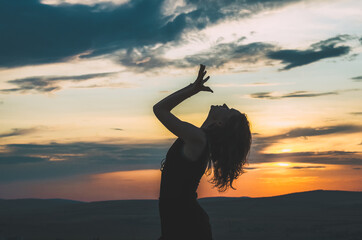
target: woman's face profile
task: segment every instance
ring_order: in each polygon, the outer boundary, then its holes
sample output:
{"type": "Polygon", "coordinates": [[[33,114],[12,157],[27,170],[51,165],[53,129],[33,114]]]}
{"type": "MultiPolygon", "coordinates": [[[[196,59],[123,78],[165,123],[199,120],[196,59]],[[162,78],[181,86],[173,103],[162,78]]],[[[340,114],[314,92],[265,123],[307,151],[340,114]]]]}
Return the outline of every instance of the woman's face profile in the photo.
{"type": "Polygon", "coordinates": [[[217,124],[220,126],[223,126],[227,119],[231,116],[232,112],[226,104],[225,103],[222,105],[211,105],[210,111],[209,113],[211,120],[212,120],[217,124]]]}

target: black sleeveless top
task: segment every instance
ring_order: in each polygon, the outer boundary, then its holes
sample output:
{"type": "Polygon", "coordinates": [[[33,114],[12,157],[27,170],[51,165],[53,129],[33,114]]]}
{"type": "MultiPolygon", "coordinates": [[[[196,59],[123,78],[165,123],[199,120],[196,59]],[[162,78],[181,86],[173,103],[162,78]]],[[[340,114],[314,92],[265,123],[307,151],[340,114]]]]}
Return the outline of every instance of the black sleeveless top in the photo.
{"type": "Polygon", "coordinates": [[[160,199],[196,199],[197,197],[196,191],[198,187],[201,178],[206,170],[208,157],[208,142],[205,146],[199,158],[195,161],[190,160],[184,154],[182,150],[183,148],[184,142],[181,138],[177,138],[166,154],[166,159],[162,167],[161,183],[160,192],[160,199]]]}

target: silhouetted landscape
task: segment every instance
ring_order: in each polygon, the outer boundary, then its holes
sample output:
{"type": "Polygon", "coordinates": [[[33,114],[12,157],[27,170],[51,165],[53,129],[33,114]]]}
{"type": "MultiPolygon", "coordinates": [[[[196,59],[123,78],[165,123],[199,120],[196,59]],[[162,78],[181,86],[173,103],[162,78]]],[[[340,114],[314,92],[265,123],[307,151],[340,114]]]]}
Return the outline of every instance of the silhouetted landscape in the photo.
{"type": "MultiPolygon", "coordinates": [[[[207,198],[199,199],[200,204],[209,214],[215,240],[230,239],[244,239],[253,240],[260,239],[277,240],[286,239],[301,240],[324,239],[332,240],[336,239],[351,240],[361,239],[362,233],[362,192],[314,190],[271,197],[253,198],[246,197],[236,198],[207,198]]],[[[0,240],[28,240],[97,240],[140,240],[157,239],[160,234],[160,226],[157,200],[126,200],[91,202],[86,202],[58,199],[16,199],[12,200],[0,200],[0,240]]]]}

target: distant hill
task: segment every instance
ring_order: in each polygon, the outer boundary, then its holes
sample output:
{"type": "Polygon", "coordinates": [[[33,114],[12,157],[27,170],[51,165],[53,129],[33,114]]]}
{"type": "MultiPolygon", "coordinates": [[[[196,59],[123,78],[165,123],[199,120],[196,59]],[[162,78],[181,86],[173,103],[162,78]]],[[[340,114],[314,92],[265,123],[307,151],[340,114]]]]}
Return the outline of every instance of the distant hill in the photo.
{"type": "Polygon", "coordinates": [[[330,201],[328,202],[339,203],[353,202],[358,201],[358,202],[362,201],[362,192],[347,191],[327,190],[315,190],[313,191],[299,192],[282,195],[278,196],[269,197],[267,198],[282,199],[295,200],[302,201],[323,202],[330,201]]]}
{"type": "MultiPolygon", "coordinates": [[[[209,215],[212,226],[214,240],[253,239],[283,240],[328,239],[359,240],[362,235],[362,192],[315,190],[270,197],[254,198],[245,197],[237,198],[203,198],[198,201],[209,215]]],[[[92,202],[84,202],[61,199],[15,199],[13,200],[0,200],[0,240],[15,240],[19,239],[36,240],[50,239],[59,240],[110,240],[157,239],[160,234],[160,227],[157,200],[123,200],[92,202]]]]}

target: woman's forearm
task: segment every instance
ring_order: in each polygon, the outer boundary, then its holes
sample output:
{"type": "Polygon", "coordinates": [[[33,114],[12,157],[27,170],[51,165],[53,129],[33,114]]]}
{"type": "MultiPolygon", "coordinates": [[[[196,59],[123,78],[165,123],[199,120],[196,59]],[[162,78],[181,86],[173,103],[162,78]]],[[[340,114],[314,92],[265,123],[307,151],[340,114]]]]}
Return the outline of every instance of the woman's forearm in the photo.
{"type": "Polygon", "coordinates": [[[205,73],[206,75],[205,66],[201,64],[200,63],[200,67],[199,72],[197,78],[194,83],[192,83],[189,85],[175,92],[163,99],[161,101],[154,105],[153,109],[155,113],[160,110],[169,112],[176,106],[186,99],[196,94],[201,91],[205,91],[214,92],[208,87],[203,85],[210,78],[208,77],[207,76],[204,80],[205,73]]]}
{"type": "Polygon", "coordinates": [[[194,85],[191,84],[171,94],[163,99],[153,106],[154,111],[156,109],[170,111],[179,104],[186,99],[194,95],[199,92],[192,86],[194,85]]]}

